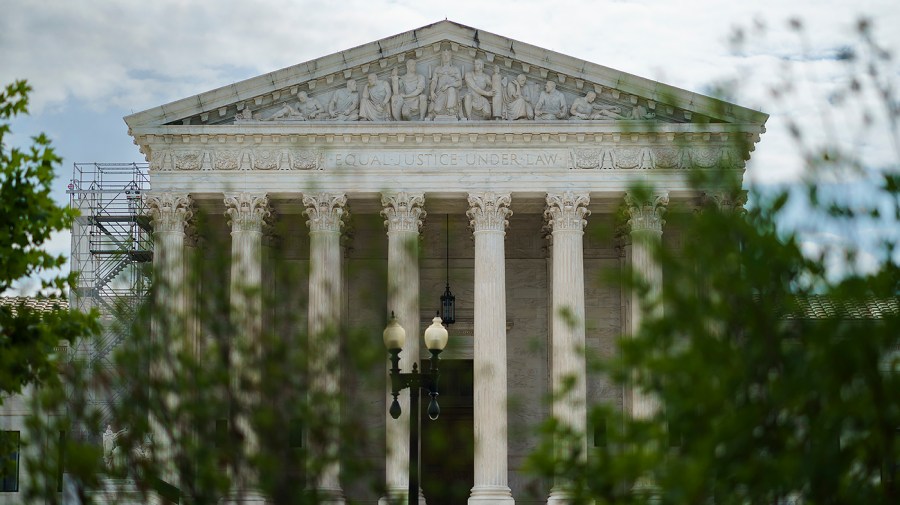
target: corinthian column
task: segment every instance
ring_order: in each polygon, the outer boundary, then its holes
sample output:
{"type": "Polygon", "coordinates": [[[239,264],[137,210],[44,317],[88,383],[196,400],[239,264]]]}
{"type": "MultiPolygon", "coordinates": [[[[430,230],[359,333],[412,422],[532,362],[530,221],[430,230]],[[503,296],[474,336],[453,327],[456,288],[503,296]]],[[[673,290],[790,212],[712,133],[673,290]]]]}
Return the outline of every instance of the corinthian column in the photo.
{"type": "MultiPolygon", "coordinates": [[[[388,238],[388,280],[387,309],[394,312],[400,324],[406,331],[408,336],[401,354],[400,369],[411,370],[413,363],[418,361],[419,352],[419,284],[418,241],[419,231],[426,213],[422,208],[424,204],[424,195],[401,192],[394,194],[382,194],[382,200],[384,221],[388,238]]],[[[386,427],[386,480],[388,496],[378,501],[382,504],[393,503],[406,503],[409,484],[409,441],[410,417],[409,396],[401,395],[401,417],[395,420],[386,411],[392,399],[389,383],[385,405],[386,427]]],[[[425,502],[420,497],[420,504],[425,502]]]]}
{"type": "Polygon", "coordinates": [[[236,332],[235,338],[231,346],[231,383],[238,403],[235,417],[236,429],[241,435],[242,445],[242,454],[236,458],[233,470],[234,488],[230,495],[222,500],[223,503],[265,503],[265,499],[258,489],[258,476],[253,466],[253,460],[258,451],[258,437],[249,418],[258,400],[259,370],[258,348],[262,329],[261,292],[262,268],[261,264],[263,227],[267,218],[272,214],[265,194],[236,193],[225,196],[226,215],[230,220],[232,241],[230,297],[231,316],[236,332]]]}
{"type": "Polygon", "coordinates": [[[468,503],[472,505],[491,504],[515,504],[508,485],[506,320],[504,235],[508,220],[512,213],[509,207],[511,200],[510,194],[484,193],[469,193],[467,214],[474,232],[475,243],[474,346],[474,421],[475,443],[474,483],[468,503]]]}
{"type": "Polygon", "coordinates": [[[345,502],[340,482],[339,444],[340,404],[340,364],[339,360],[342,295],[342,258],[340,240],[347,199],[344,194],[304,194],[303,201],[310,231],[309,318],[309,353],[310,403],[320,410],[318,417],[324,424],[317,431],[321,438],[310,441],[311,450],[310,469],[311,481],[307,484],[317,495],[320,503],[341,505],[345,502]]]}
{"type": "MultiPolygon", "coordinates": [[[[577,446],[572,446],[570,442],[556,441],[556,451],[560,458],[577,451],[586,458],[586,368],[584,352],[585,340],[583,229],[586,223],[584,218],[590,214],[587,205],[591,202],[587,193],[570,192],[547,194],[545,215],[552,232],[552,341],[551,354],[552,368],[553,416],[560,422],[579,436],[577,446]]],[[[556,482],[547,501],[551,504],[567,503],[566,482],[556,482]]]]}
{"type": "MultiPolygon", "coordinates": [[[[663,226],[665,222],[663,218],[669,201],[667,193],[651,195],[648,199],[640,200],[626,193],[625,200],[630,240],[630,265],[634,275],[646,282],[649,288],[647,295],[649,301],[656,301],[661,293],[662,273],[660,266],[653,259],[652,250],[661,240],[663,226]]],[[[626,406],[633,418],[648,418],[655,414],[659,406],[656,399],[632,388],[626,396],[626,406]]],[[[638,331],[645,316],[638,294],[632,291],[625,315],[625,334],[633,334],[638,331]]]]}
{"type": "MultiPolygon", "coordinates": [[[[151,323],[151,333],[153,353],[150,368],[150,375],[163,384],[171,384],[174,371],[171,367],[178,353],[185,351],[188,347],[185,324],[186,312],[184,253],[185,229],[192,215],[190,196],[186,194],[163,192],[146,194],[145,201],[153,228],[154,246],[153,258],[155,310],[151,323]]],[[[160,478],[177,488],[180,484],[175,466],[174,446],[185,427],[181,426],[166,426],[161,419],[168,417],[165,413],[151,414],[149,420],[154,442],[154,451],[164,464],[160,478]]],[[[170,413],[178,409],[178,398],[174,388],[164,388],[162,402],[170,413]]]]}

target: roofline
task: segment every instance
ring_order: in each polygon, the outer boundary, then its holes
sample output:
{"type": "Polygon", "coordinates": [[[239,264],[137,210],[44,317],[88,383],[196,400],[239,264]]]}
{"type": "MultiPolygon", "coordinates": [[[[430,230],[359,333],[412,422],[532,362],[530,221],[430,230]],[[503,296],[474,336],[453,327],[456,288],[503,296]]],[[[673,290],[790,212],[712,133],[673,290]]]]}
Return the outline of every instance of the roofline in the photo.
{"type": "Polygon", "coordinates": [[[573,78],[586,80],[663,103],[674,105],[689,111],[733,123],[748,123],[765,124],[768,114],[704,95],[593,63],[454,22],[445,20],[418,28],[234,83],[126,116],[124,120],[130,128],[163,124],[246,100],[314,79],[325,78],[354,68],[418,49],[422,50],[444,40],[464,46],[481,50],[489,54],[517,60],[538,68],[561,73],[573,78]]]}

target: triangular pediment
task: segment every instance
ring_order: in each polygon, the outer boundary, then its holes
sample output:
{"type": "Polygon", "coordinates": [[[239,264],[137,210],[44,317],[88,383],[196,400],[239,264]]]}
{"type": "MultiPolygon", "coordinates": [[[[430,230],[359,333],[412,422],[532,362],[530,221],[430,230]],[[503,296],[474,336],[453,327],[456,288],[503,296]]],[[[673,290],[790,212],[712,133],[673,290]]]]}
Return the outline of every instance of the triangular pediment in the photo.
{"type": "Polygon", "coordinates": [[[764,125],[768,115],[750,109],[448,21],[441,22],[332,54],[125,117],[130,129],[171,125],[211,126],[250,123],[287,123],[355,121],[417,121],[493,120],[541,121],[554,120],[601,122],[633,121],[673,123],[745,123],[764,125]],[[484,71],[476,70],[476,62],[484,63],[484,71]],[[419,96],[414,94],[424,81],[424,89],[419,96]],[[370,74],[375,74],[375,85],[369,85],[370,74]]]}

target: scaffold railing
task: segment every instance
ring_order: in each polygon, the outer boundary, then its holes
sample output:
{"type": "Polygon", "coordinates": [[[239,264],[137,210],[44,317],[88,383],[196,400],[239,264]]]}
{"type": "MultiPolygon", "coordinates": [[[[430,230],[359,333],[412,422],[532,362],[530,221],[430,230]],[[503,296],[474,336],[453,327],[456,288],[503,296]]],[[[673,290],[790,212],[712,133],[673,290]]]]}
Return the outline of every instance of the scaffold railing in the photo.
{"type": "MultiPolygon", "coordinates": [[[[133,327],[140,306],[148,297],[150,286],[150,264],[152,260],[152,228],[144,210],[143,194],[150,189],[147,163],[75,163],[72,178],[68,186],[71,207],[81,212],[75,220],[72,231],[71,266],[79,275],[76,287],[70,297],[70,302],[74,308],[84,311],[96,309],[100,312],[103,332],[93,343],[70,350],[70,358],[86,360],[93,364],[108,362],[109,354],[128,337],[129,330],[133,327]]],[[[90,399],[105,418],[117,394],[90,399]]]]}

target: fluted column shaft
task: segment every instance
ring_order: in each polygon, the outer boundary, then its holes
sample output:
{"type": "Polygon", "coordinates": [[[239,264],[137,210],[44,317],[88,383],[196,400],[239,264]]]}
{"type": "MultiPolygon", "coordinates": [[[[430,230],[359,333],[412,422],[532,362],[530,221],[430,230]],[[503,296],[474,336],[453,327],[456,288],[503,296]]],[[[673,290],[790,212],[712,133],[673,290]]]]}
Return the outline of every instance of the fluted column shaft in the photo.
{"type": "Polygon", "coordinates": [[[342,296],[342,259],[340,239],[347,199],[344,194],[304,194],[303,201],[310,231],[309,318],[309,354],[310,400],[315,408],[321,409],[319,413],[324,424],[318,432],[323,438],[316,440],[310,440],[312,463],[316,463],[314,480],[307,484],[318,493],[320,503],[344,504],[344,497],[340,482],[339,444],[341,368],[339,362],[342,296]]]}
{"type": "MultiPolygon", "coordinates": [[[[579,434],[578,447],[556,440],[556,450],[561,458],[577,450],[585,457],[587,449],[586,434],[586,393],[585,332],[583,230],[588,212],[589,197],[587,193],[566,192],[547,195],[545,215],[552,230],[552,359],[552,391],[555,396],[552,409],[554,417],[565,426],[579,434]],[[571,379],[571,388],[564,387],[571,379]]],[[[547,503],[566,503],[565,482],[556,482],[547,503]]]]}
{"type": "Polygon", "coordinates": [[[468,504],[510,504],[514,503],[508,483],[507,410],[507,377],[505,259],[504,239],[508,218],[512,213],[509,207],[511,199],[509,194],[485,193],[469,193],[467,214],[474,232],[475,243],[474,330],[474,425],[475,443],[474,484],[468,504]]]}
{"type": "Polygon", "coordinates": [[[250,415],[255,409],[259,393],[259,345],[262,329],[262,246],[263,226],[271,214],[267,196],[262,194],[236,193],[227,195],[224,200],[226,211],[232,230],[230,298],[231,317],[236,333],[230,349],[230,374],[236,409],[235,416],[236,429],[241,435],[241,457],[236,459],[237,467],[233,470],[234,490],[226,503],[257,503],[261,501],[258,490],[258,478],[252,461],[259,451],[258,436],[251,422],[250,415]]]}
{"type": "MultiPolygon", "coordinates": [[[[424,194],[395,193],[382,195],[383,216],[388,238],[388,280],[387,309],[394,312],[400,325],[406,330],[407,338],[401,354],[400,369],[410,371],[413,363],[417,362],[420,351],[419,326],[419,278],[418,245],[419,231],[426,213],[422,208],[424,204],[424,194]]],[[[385,407],[386,425],[386,484],[390,499],[405,502],[409,484],[409,448],[410,410],[408,395],[400,395],[401,416],[395,420],[389,416],[387,407],[393,399],[388,382],[385,407]]],[[[390,502],[386,498],[382,503],[390,502]]]]}
{"type": "MultiPolygon", "coordinates": [[[[192,215],[189,194],[165,193],[148,193],[145,202],[153,225],[154,249],[153,263],[154,271],[154,292],[156,308],[151,323],[151,336],[154,350],[149,373],[163,384],[171,384],[174,372],[172,364],[177,362],[174,357],[186,350],[187,345],[185,328],[186,308],[184,255],[185,229],[192,215]]],[[[175,465],[174,447],[184,427],[165,424],[151,412],[150,427],[154,442],[154,450],[164,466],[160,478],[177,487],[179,482],[175,465]]],[[[164,388],[160,399],[175,420],[179,417],[173,414],[178,410],[178,395],[174,388],[164,388]]]]}
{"type": "MultiPolygon", "coordinates": [[[[652,248],[661,241],[664,215],[668,201],[668,194],[657,194],[644,201],[627,194],[625,199],[630,239],[630,264],[633,274],[646,282],[649,289],[647,295],[649,300],[658,300],[662,287],[662,269],[653,257],[652,248]]],[[[658,400],[633,388],[626,401],[630,406],[630,412],[633,418],[641,419],[653,416],[659,409],[658,400]]],[[[637,294],[632,291],[626,315],[631,332],[638,332],[646,315],[637,294]]]]}

